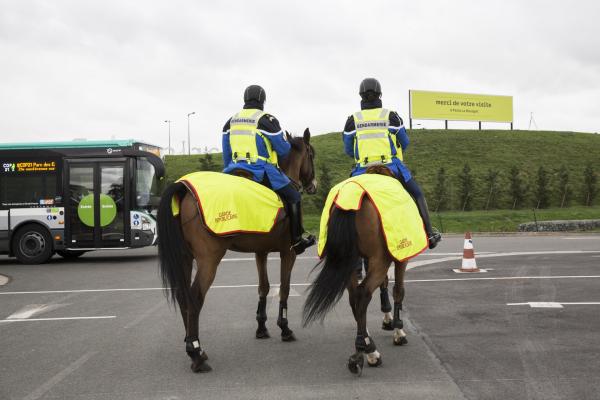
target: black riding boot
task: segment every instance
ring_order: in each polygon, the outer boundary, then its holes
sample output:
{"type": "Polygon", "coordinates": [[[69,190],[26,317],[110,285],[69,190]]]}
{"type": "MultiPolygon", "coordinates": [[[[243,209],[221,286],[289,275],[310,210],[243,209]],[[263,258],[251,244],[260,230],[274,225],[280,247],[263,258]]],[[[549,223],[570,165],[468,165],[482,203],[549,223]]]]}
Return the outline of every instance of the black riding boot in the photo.
{"type": "Polygon", "coordinates": [[[289,204],[288,208],[290,220],[290,227],[292,242],[292,248],[295,252],[298,255],[304,252],[306,248],[310,247],[316,243],[316,238],[312,235],[307,236],[306,238],[302,236],[305,231],[302,224],[301,203],[299,202],[297,203],[289,204]]]}
{"type": "Polygon", "coordinates": [[[433,229],[431,223],[429,216],[427,204],[424,196],[420,196],[414,200],[418,208],[421,217],[424,223],[429,243],[429,249],[434,249],[441,240],[441,234],[433,229]]]}

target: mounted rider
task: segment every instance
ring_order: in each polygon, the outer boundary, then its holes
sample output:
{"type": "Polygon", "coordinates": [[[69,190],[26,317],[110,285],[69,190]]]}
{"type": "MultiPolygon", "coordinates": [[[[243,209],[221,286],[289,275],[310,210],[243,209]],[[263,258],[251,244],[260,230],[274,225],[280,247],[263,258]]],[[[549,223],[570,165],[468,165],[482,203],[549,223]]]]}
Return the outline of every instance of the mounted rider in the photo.
{"type": "Polygon", "coordinates": [[[375,78],[366,78],[360,84],[359,93],[361,97],[361,110],[348,117],[343,134],[345,153],[354,158],[356,163],[350,175],[355,176],[365,173],[368,167],[378,165],[384,165],[390,169],[413,198],[423,220],[429,241],[429,248],[433,250],[441,239],[441,235],[432,228],[427,206],[424,196],[419,186],[412,177],[411,173],[402,161],[402,152],[408,147],[409,139],[402,120],[396,112],[383,108],[381,98],[381,84],[375,78]]]}
{"type": "Polygon", "coordinates": [[[242,170],[251,174],[254,181],[261,183],[275,191],[281,198],[284,203],[290,219],[290,227],[292,242],[292,248],[296,254],[301,254],[307,248],[315,244],[316,238],[311,235],[304,237],[304,229],[302,223],[301,195],[292,182],[278,167],[278,160],[286,157],[290,151],[291,145],[285,139],[284,132],[281,128],[279,122],[274,116],[263,111],[266,94],[263,88],[257,85],[251,85],[244,90],[244,108],[228,120],[224,126],[222,140],[224,172],[230,174],[237,170],[242,170]]]}

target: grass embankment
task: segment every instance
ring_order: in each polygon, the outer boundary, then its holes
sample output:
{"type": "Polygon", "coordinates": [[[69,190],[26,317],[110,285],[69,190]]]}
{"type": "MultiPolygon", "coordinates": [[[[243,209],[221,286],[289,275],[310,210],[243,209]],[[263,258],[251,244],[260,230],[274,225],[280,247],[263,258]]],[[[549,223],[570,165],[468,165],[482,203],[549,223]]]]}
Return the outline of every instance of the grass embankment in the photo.
{"type": "MultiPolygon", "coordinates": [[[[583,170],[590,164],[598,174],[600,170],[600,135],[583,133],[563,132],[477,130],[414,130],[409,133],[411,143],[404,156],[405,161],[424,191],[431,209],[434,224],[446,232],[483,231],[515,231],[519,223],[534,221],[532,207],[536,205],[535,190],[538,167],[543,166],[549,173],[550,207],[558,207],[562,201],[558,189],[558,168],[563,165],[569,170],[570,208],[552,208],[536,210],[538,220],[600,218],[600,207],[581,207],[583,195],[583,170]],[[474,212],[451,211],[460,209],[458,175],[466,163],[470,165],[474,183],[472,202],[474,212]],[[525,185],[525,199],[513,210],[509,190],[508,172],[513,165],[518,168],[525,185]],[[447,211],[435,213],[437,201],[434,197],[437,172],[443,166],[447,176],[447,211]],[[484,212],[488,194],[484,177],[490,169],[499,172],[498,191],[494,209],[484,212]]],[[[313,136],[312,141],[317,153],[316,162],[319,179],[324,165],[329,168],[332,184],[346,179],[352,167],[352,160],[344,154],[340,132],[313,136]]],[[[207,156],[193,155],[189,156],[166,156],[167,182],[172,181],[187,173],[206,168],[206,162],[200,161],[207,156]]],[[[317,232],[320,209],[307,195],[305,200],[305,218],[307,227],[317,232]]],[[[213,170],[222,169],[221,154],[213,154],[213,170]]]]}

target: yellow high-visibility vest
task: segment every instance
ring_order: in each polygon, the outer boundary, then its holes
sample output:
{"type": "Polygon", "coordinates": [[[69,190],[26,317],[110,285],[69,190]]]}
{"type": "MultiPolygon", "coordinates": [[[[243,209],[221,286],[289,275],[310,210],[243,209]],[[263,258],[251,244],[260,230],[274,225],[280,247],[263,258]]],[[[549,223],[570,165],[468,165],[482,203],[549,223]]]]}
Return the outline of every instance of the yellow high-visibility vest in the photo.
{"type": "Polygon", "coordinates": [[[353,114],[356,130],[356,134],[355,139],[360,159],[356,158],[356,162],[362,166],[366,166],[389,163],[392,161],[392,152],[390,143],[389,122],[389,110],[382,108],[377,108],[359,111],[353,114]]]}
{"type": "Polygon", "coordinates": [[[277,165],[277,154],[273,150],[270,142],[258,129],[258,123],[261,117],[265,114],[262,110],[256,109],[244,109],[232,117],[230,121],[230,144],[232,152],[232,158],[233,162],[245,161],[249,163],[256,163],[258,159],[277,165]],[[263,138],[269,157],[264,157],[259,155],[256,143],[256,137],[257,135],[263,138]]]}

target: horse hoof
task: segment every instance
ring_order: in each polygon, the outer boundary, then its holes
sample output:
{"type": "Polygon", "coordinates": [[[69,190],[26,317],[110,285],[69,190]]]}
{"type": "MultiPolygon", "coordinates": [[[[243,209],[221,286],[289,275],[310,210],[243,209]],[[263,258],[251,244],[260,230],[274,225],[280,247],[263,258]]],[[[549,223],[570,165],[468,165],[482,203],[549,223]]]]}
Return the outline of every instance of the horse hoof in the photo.
{"type": "Polygon", "coordinates": [[[368,366],[371,367],[380,367],[378,366],[382,365],[382,356],[380,355],[374,363],[372,363],[367,359],[368,366]]]}
{"type": "Polygon", "coordinates": [[[398,339],[394,338],[394,345],[400,346],[405,345],[408,343],[406,337],[399,337],[398,339]]]}
{"type": "Polygon", "coordinates": [[[364,359],[362,355],[363,354],[355,354],[349,358],[347,366],[351,373],[359,377],[362,375],[362,372],[364,364],[364,359]]]}
{"type": "Polygon", "coordinates": [[[387,331],[391,331],[394,330],[393,326],[392,321],[383,321],[382,324],[382,329],[387,331]]]}
{"type": "Polygon", "coordinates": [[[290,333],[284,335],[282,332],[281,337],[281,341],[284,342],[294,342],[296,341],[296,337],[294,334],[294,332],[290,332],[290,333]]]}
{"type": "Polygon", "coordinates": [[[262,329],[257,329],[256,334],[256,338],[259,339],[265,339],[270,338],[270,335],[267,329],[261,330],[262,329]]]}
{"type": "Polygon", "coordinates": [[[193,362],[191,366],[191,370],[195,373],[203,373],[212,371],[212,369],[208,363],[207,363],[203,360],[199,361],[201,362],[193,362]]]}

